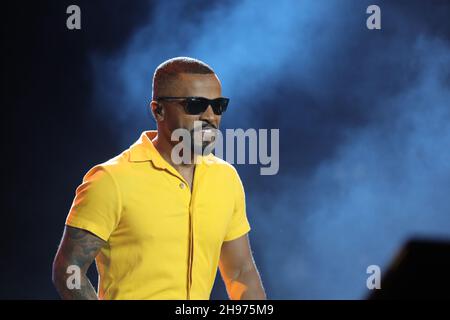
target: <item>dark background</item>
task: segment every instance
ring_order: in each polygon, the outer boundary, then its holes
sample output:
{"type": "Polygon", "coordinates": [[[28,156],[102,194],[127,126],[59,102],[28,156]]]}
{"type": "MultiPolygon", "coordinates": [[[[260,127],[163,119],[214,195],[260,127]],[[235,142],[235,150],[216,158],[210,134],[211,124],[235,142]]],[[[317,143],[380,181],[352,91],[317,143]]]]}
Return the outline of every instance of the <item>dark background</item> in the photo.
{"type": "MultiPolygon", "coordinates": [[[[76,188],[89,168],[114,156],[134,142],[142,130],[156,127],[145,109],[151,94],[151,78],[156,65],[169,58],[182,55],[197,57],[210,64],[221,78],[225,95],[231,97],[231,103],[223,122],[223,128],[280,128],[280,170],[276,176],[261,176],[256,165],[236,165],[246,189],[248,214],[252,229],[250,236],[255,256],[269,299],[358,299],[367,296],[366,267],[373,264],[385,267],[406,240],[414,236],[438,239],[450,239],[450,49],[450,1],[442,1],[161,1],[55,1],[19,1],[2,4],[2,165],[3,175],[0,275],[0,298],[58,298],[51,282],[51,265],[76,188]],[[71,31],[66,28],[66,8],[73,3],[79,5],[82,13],[82,30],[71,31]],[[382,14],[382,30],[368,30],[366,9],[369,4],[379,4],[382,14]]],[[[225,298],[226,294],[218,275],[212,299],[225,298]]]]}

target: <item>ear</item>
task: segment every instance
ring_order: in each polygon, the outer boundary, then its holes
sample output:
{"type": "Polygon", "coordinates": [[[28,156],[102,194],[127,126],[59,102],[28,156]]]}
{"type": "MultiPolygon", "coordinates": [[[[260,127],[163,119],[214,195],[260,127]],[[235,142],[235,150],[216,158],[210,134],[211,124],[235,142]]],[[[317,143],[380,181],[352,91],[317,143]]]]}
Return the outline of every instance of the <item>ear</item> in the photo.
{"type": "Polygon", "coordinates": [[[150,105],[153,116],[157,122],[165,120],[164,119],[164,110],[162,105],[156,101],[153,100],[150,105]]]}

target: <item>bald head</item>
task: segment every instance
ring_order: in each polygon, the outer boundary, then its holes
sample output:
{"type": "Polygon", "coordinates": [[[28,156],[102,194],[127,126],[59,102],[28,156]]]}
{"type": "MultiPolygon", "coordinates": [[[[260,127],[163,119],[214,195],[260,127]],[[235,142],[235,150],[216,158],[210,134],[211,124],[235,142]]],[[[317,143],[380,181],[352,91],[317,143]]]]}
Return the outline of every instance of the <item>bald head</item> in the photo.
{"type": "Polygon", "coordinates": [[[199,60],[187,57],[177,57],[168,60],[160,64],[156,69],[153,78],[152,88],[153,90],[153,98],[164,96],[173,96],[182,95],[186,88],[185,87],[187,78],[195,77],[203,75],[209,77],[213,76],[216,77],[213,69],[205,63],[199,60]]]}

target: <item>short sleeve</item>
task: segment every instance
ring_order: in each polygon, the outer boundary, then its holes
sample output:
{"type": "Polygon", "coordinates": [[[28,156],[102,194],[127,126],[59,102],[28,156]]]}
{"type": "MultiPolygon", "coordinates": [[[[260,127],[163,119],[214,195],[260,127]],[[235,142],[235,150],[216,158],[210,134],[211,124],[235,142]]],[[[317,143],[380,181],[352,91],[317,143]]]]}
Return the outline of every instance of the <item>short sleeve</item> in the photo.
{"type": "Polygon", "coordinates": [[[248,233],[251,229],[247,216],[246,211],[245,193],[243,185],[236,171],[236,184],[235,182],[236,193],[234,210],[232,218],[228,227],[227,233],[223,241],[230,241],[238,238],[248,233]]]}
{"type": "Polygon", "coordinates": [[[96,235],[105,241],[107,241],[110,235],[118,225],[120,219],[121,209],[120,195],[117,184],[111,174],[102,166],[98,165],[89,170],[84,177],[82,183],[76,190],[75,197],[66,220],[66,225],[86,230],[96,235]]]}

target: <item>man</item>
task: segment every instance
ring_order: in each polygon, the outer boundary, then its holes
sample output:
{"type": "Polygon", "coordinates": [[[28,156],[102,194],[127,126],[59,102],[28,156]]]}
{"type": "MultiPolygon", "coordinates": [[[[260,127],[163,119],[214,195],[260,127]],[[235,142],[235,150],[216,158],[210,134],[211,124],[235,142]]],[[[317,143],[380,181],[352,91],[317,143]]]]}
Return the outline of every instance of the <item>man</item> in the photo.
{"type": "Polygon", "coordinates": [[[118,156],[89,170],[78,189],[67,219],[63,238],[53,264],[53,282],[63,299],[209,299],[218,265],[230,299],[266,299],[265,293],[251,251],[247,234],[251,228],[246,217],[244,189],[236,170],[229,164],[211,154],[201,154],[209,142],[201,144],[200,153],[193,140],[189,142],[194,151],[188,161],[174,161],[173,150],[181,140],[172,141],[172,133],[179,128],[193,133],[194,123],[201,123],[201,137],[210,136],[210,131],[219,127],[222,113],[226,110],[228,99],[221,96],[221,83],[212,68],[197,59],[178,57],[164,62],[156,69],[153,79],[153,99],[151,103],[151,111],[157,122],[157,131],[144,131],[138,141],[118,156]],[[98,296],[86,275],[86,271],[95,259],[99,275],[98,296]],[[80,271],[80,280],[78,288],[73,278],[78,266],[80,271]]]}

